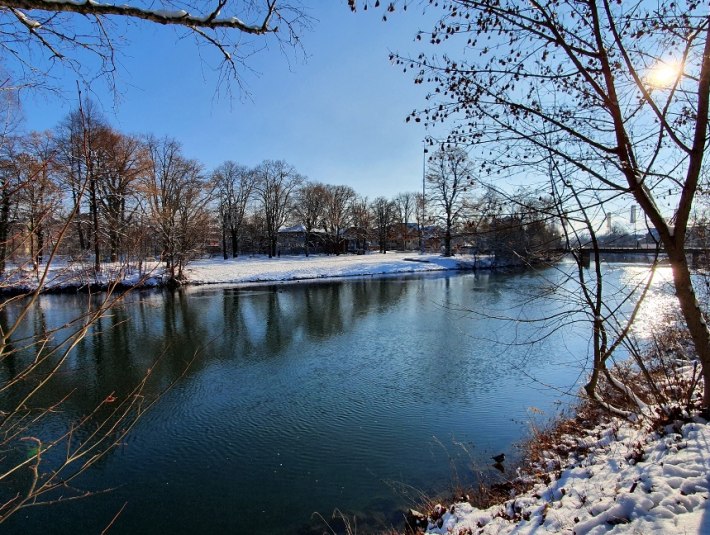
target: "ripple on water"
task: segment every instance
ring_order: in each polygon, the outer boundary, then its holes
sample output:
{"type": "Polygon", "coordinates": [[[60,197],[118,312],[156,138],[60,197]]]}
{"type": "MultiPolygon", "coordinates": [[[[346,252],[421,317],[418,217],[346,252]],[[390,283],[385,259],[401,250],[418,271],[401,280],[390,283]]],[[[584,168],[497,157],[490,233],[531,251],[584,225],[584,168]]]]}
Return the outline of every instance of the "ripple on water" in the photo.
{"type": "MultiPolygon", "coordinates": [[[[525,325],[517,326],[518,333],[485,317],[464,317],[455,307],[513,311],[525,293],[536,285],[534,276],[490,275],[485,286],[474,276],[453,276],[402,282],[363,281],[295,289],[284,287],[285,296],[275,300],[272,292],[243,293],[232,303],[221,290],[199,292],[199,297],[163,313],[142,312],[142,307],[126,307],[130,313],[143,314],[138,322],[126,322],[127,337],[145,345],[145,334],[174,333],[168,327],[194,322],[192,333],[208,333],[212,342],[187,373],[140,422],[123,447],[97,470],[121,488],[110,499],[117,501],[101,513],[109,520],[126,500],[134,504],[121,515],[126,532],[241,532],[254,527],[249,518],[258,518],[262,533],[288,533],[306,522],[315,509],[329,517],[333,509],[362,510],[379,501],[393,498],[392,508],[407,502],[391,490],[396,485],[439,491],[451,485],[453,464],[461,477],[475,472],[470,466],[489,466],[491,455],[506,451],[526,432],[529,406],[551,411],[556,394],[539,386],[530,376],[562,388],[577,380],[580,370],[570,358],[583,360],[585,337],[556,334],[534,349],[494,345],[492,338],[527,334],[525,325]],[[563,351],[564,365],[554,359],[563,351]]],[[[196,349],[188,344],[205,342],[196,335],[179,337],[181,353],[163,363],[181,371],[182,359],[196,349]]],[[[86,359],[86,366],[119,365],[124,352],[119,346],[111,358],[86,359]]],[[[117,369],[100,369],[103,377],[121,372],[117,369]]],[[[175,377],[165,372],[165,384],[175,377]]],[[[94,514],[83,509],[78,516],[94,514]]]]}

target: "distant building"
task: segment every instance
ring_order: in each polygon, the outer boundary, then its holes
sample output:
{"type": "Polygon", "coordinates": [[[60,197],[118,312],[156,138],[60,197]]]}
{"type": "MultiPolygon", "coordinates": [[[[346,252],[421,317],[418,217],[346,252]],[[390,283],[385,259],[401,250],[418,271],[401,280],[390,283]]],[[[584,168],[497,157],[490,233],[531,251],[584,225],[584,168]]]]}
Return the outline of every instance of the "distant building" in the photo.
{"type": "Polygon", "coordinates": [[[306,232],[306,227],[302,224],[297,224],[291,226],[281,227],[278,232],[278,248],[281,253],[290,255],[305,254],[306,250],[306,244],[308,244],[308,252],[316,254],[326,252],[327,246],[325,232],[321,229],[314,229],[309,233],[306,232]]]}

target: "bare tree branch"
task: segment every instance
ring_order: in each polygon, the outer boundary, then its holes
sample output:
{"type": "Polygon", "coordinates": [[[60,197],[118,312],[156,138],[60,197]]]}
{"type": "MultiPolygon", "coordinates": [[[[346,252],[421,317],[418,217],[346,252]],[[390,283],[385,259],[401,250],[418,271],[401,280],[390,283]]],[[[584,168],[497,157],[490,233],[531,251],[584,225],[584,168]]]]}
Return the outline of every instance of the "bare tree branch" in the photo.
{"type": "MultiPolygon", "coordinates": [[[[175,25],[189,27],[212,29],[225,28],[238,30],[245,33],[260,35],[278,31],[278,27],[272,27],[271,22],[277,8],[276,1],[267,2],[266,12],[258,22],[251,24],[245,22],[236,16],[219,17],[220,12],[227,4],[227,0],[220,0],[216,8],[204,15],[200,14],[194,15],[183,9],[169,10],[162,10],[143,8],[126,4],[119,4],[100,3],[89,0],[74,2],[67,2],[59,0],[10,0],[0,3],[0,7],[10,8],[14,11],[19,9],[48,12],[67,12],[88,15],[129,17],[165,25],[175,25]]],[[[41,28],[41,22],[28,19],[25,23],[35,29],[41,28]]]]}

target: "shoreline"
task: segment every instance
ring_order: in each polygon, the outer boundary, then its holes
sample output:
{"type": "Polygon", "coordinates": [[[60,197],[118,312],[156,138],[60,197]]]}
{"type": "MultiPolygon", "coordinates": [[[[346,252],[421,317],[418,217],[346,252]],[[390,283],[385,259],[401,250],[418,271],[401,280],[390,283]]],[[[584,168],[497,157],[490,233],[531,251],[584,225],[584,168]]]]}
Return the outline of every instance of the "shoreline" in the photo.
{"type": "MultiPolygon", "coordinates": [[[[107,265],[101,274],[95,276],[90,266],[56,262],[48,268],[48,277],[39,293],[53,295],[104,292],[110,290],[120,291],[217,285],[241,286],[245,285],[293,283],[342,279],[360,276],[367,277],[451,271],[466,271],[508,269],[504,266],[495,266],[492,257],[485,255],[463,255],[447,257],[432,254],[416,256],[409,252],[390,252],[386,254],[374,253],[366,255],[337,255],[285,256],[277,258],[262,256],[242,257],[226,259],[216,258],[196,260],[185,267],[185,280],[180,282],[166,280],[161,262],[153,262],[151,269],[143,272],[117,264],[107,265]]],[[[8,268],[0,294],[9,297],[29,294],[37,290],[36,274],[21,267],[8,268]]]]}
{"type": "MultiPolygon", "coordinates": [[[[438,504],[424,515],[419,514],[419,528],[434,534],[552,533],[583,534],[639,532],[648,533],[710,533],[710,454],[710,425],[697,416],[658,425],[659,419],[653,417],[634,423],[615,418],[594,419],[575,410],[572,420],[581,418],[583,422],[556,435],[544,428],[544,437],[534,434],[524,447],[525,453],[534,452],[538,457],[526,456],[516,472],[503,483],[490,486],[481,493],[484,499],[495,493],[495,498],[477,508],[467,501],[453,501],[447,505],[438,504]]],[[[221,286],[235,288],[333,282],[349,278],[402,277],[425,274],[440,275],[453,271],[514,271],[515,267],[497,267],[489,260],[483,264],[480,257],[427,255],[423,257],[392,252],[385,254],[265,258],[202,259],[188,265],[185,288],[221,286]]],[[[59,265],[47,279],[55,285],[42,291],[47,294],[69,294],[102,292],[112,284],[85,283],[87,266],[59,265]]],[[[155,266],[143,279],[144,284],[136,289],[159,289],[162,275],[155,266]]],[[[127,279],[111,287],[124,292],[137,287],[127,279]]],[[[126,273],[106,266],[105,274],[126,273]]],[[[18,295],[33,291],[14,287],[18,295]]],[[[441,489],[440,497],[454,489],[441,489]]]]}
{"type": "MultiPolygon", "coordinates": [[[[523,461],[515,468],[516,476],[504,483],[483,487],[490,494],[482,497],[483,502],[476,508],[469,495],[445,505],[438,503],[425,515],[410,510],[408,517],[409,532],[437,535],[569,534],[678,533],[682,535],[710,533],[710,422],[700,416],[697,406],[700,402],[699,394],[694,401],[696,407],[684,415],[673,413],[664,416],[660,411],[654,411],[633,421],[610,415],[587,400],[575,409],[571,417],[556,421],[548,428],[537,430],[522,446],[524,452],[523,461]]],[[[688,362],[680,371],[686,378],[691,375],[694,366],[688,362]]]]}

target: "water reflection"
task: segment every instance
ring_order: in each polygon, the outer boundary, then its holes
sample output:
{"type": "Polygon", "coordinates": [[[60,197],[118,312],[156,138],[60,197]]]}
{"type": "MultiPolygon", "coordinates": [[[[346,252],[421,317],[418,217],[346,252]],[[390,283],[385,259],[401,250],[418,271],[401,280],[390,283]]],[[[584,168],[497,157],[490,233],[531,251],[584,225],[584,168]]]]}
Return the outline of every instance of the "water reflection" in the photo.
{"type": "MultiPolygon", "coordinates": [[[[452,477],[473,478],[472,464],[487,467],[491,454],[511,450],[511,443],[523,435],[528,406],[554,411],[557,394],[530,381],[532,370],[557,388],[570,388],[579,377],[579,366],[567,366],[565,361],[585,355],[588,332],[581,328],[545,338],[533,347],[516,343],[532,338],[537,327],[493,320],[491,311],[524,317],[556,311],[560,301],[538,302],[530,309],[529,295],[547,289],[547,280],[560,276],[551,271],[518,275],[484,274],[417,276],[242,288],[188,288],[180,291],[135,293],[100,321],[75,350],[66,372],[57,377],[48,396],[75,390],[57,418],[69,421],[90,410],[111,391],[125,392],[139,382],[148,367],[154,368],[148,396],[183,377],[139,423],[127,442],[81,481],[91,489],[116,484],[117,491],[74,506],[43,509],[25,519],[10,522],[9,532],[25,533],[52,524],[58,533],[100,532],[125,501],[129,503],[113,531],[118,533],[167,532],[293,533],[308,522],[314,509],[328,516],[335,507],[355,512],[397,508],[408,503],[393,487],[433,492],[450,487],[452,477]]],[[[89,306],[86,296],[43,296],[26,327],[26,334],[63,323],[89,306]]],[[[15,373],[8,362],[1,373],[15,373]]]]}

